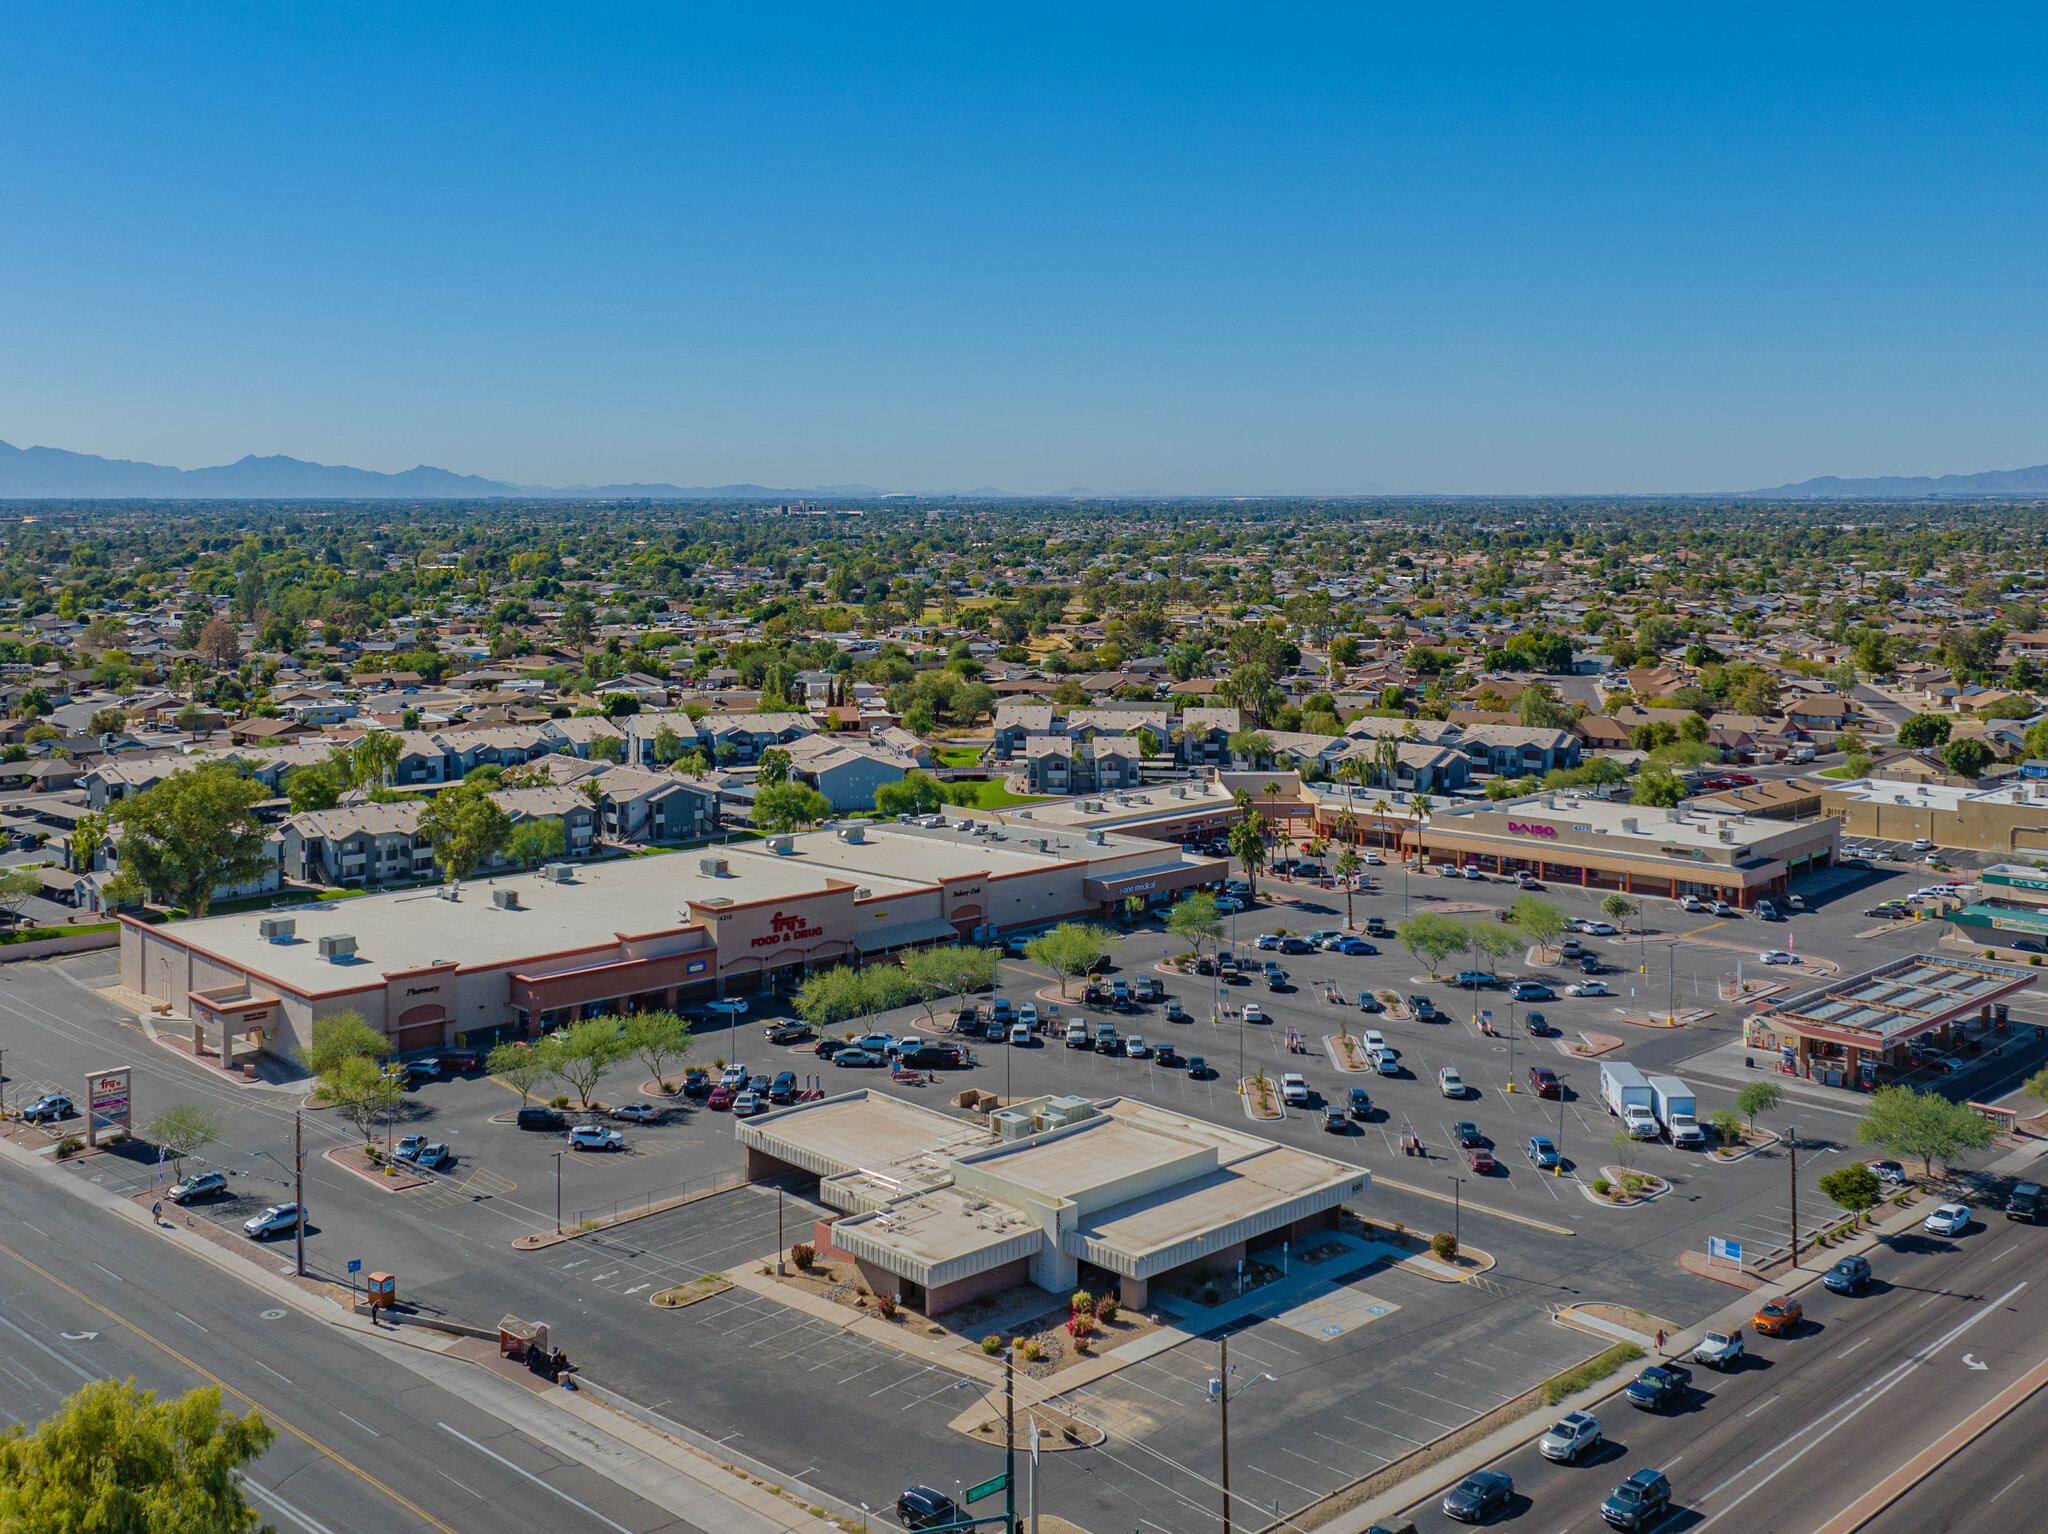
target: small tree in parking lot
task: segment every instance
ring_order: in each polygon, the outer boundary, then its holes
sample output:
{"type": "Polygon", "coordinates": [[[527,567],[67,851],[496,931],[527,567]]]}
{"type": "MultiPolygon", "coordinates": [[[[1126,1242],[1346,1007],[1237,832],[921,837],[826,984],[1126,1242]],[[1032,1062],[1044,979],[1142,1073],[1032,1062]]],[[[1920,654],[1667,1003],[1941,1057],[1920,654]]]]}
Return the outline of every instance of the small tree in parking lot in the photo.
{"type": "Polygon", "coordinates": [[[142,1127],[143,1137],[159,1147],[173,1159],[175,1179],[183,1180],[182,1161],[219,1137],[224,1123],[221,1114],[190,1104],[172,1106],[142,1127]]]}
{"type": "Polygon", "coordinates": [[[636,1056],[666,1092],[665,1068],[668,1062],[685,1057],[692,1045],[692,1032],[689,1023],[673,1012],[651,1011],[633,1014],[627,1021],[624,1043],[636,1056]]]}
{"type": "Polygon", "coordinates": [[[1098,960],[1108,952],[1115,941],[1112,935],[1101,929],[1078,923],[1065,923],[1029,942],[1025,948],[1025,957],[1045,966],[1060,983],[1063,998],[1071,980],[1088,974],[1098,960]]]}
{"type": "Polygon", "coordinates": [[[546,1051],[528,1044],[509,1042],[494,1047],[487,1058],[487,1071],[520,1093],[522,1108],[529,1104],[533,1093],[553,1072],[553,1065],[546,1051]]]}
{"type": "Polygon", "coordinates": [[[610,1017],[598,1017],[576,1025],[556,1042],[551,1052],[552,1073],[578,1093],[582,1108],[588,1109],[600,1081],[610,1068],[629,1054],[631,1049],[618,1020],[610,1017]]]}
{"type": "Polygon", "coordinates": [[[1854,1163],[1819,1178],[1820,1191],[1843,1209],[1860,1214],[1876,1206],[1882,1198],[1883,1190],[1879,1178],[1866,1164],[1854,1163]]]}
{"type": "Polygon", "coordinates": [[[1783,1091],[1776,1083],[1765,1081],[1747,1083],[1738,1093],[1737,1108],[1748,1121],[1753,1133],[1757,1114],[1771,1111],[1783,1097],[1783,1091]]]}

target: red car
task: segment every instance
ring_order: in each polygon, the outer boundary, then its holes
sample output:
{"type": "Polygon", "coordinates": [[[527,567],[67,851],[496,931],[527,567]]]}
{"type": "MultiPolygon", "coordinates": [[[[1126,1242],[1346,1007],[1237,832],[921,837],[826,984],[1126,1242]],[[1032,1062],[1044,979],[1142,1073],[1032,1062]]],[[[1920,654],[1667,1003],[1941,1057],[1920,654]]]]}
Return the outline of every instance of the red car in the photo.
{"type": "Polygon", "coordinates": [[[1529,1077],[1532,1088],[1540,1098],[1556,1100],[1562,1097],[1562,1084],[1552,1068],[1541,1066],[1530,1067],[1529,1077]]]}
{"type": "Polygon", "coordinates": [[[1497,1164],[1490,1149],[1481,1146],[1471,1148],[1468,1152],[1469,1163],[1472,1171],[1480,1175],[1493,1175],[1497,1170],[1497,1164]]]}
{"type": "Polygon", "coordinates": [[[714,1110],[730,1110],[739,1089],[728,1084],[721,1084],[712,1088],[707,1100],[707,1106],[714,1110]]]}

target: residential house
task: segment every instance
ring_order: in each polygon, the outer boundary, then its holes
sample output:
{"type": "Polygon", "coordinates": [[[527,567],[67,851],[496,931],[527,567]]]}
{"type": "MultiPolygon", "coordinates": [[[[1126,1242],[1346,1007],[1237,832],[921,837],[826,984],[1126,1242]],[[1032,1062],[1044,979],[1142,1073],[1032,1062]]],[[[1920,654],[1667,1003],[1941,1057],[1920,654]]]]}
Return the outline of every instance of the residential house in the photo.
{"type": "Polygon", "coordinates": [[[609,767],[596,776],[602,795],[598,805],[601,833],[608,841],[645,845],[660,845],[703,838],[714,834],[718,827],[718,791],[709,779],[700,780],[634,766],[609,767]]]}
{"type": "Polygon", "coordinates": [[[991,756],[995,761],[1009,761],[1021,755],[1028,741],[1035,737],[1047,737],[1062,734],[1054,706],[1048,704],[998,703],[995,714],[991,756]]]}
{"type": "Polygon", "coordinates": [[[1180,741],[1178,750],[1179,760],[1189,766],[1229,766],[1230,762],[1228,740],[1241,729],[1241,715],[1238,709],[1230,707],[1188,707],[1179,716],[1180,741]]]}
{"type": "Polygon", "coordinates": [[[791,758],[791,777],[823,794],[836,812],[874,809],[876,792],[886,784],[900,782],[915,765],[913,759],[855,737],[814,735],[793,742],[786,748],[791,758]]]}

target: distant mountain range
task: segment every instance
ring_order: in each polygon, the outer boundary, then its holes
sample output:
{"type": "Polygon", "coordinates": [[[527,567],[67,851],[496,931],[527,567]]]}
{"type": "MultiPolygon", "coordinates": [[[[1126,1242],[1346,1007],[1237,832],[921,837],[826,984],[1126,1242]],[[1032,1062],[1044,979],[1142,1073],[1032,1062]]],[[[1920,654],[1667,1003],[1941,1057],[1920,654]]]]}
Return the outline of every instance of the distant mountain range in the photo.
{"type": "Polygon", "coordinates": [[[1912,499],[1937,496],[2034,495],[2048,493],[2048,464],[2031,467],[1964,475],[1924,476],[1891,476],[1857,479],[1826,476],[1752,492],[1755,496],[1797,498],[1912,499]]]}
{"type": "Polygon", "coordinates": [[[496,481],[424,465],[396,474],[303,461],[284,456],[246,456],[232,464],[188,470],[138,461],[114,459],[39,446],[21,449],[0,441],[0,499],[470,499],[497,498],[755,500],[783,497],[813,499],[871,499],[891,492],[860,484],[784,489],[748,484],[681,486],[669,484],[615,484],[554,487],[496,481]]]}

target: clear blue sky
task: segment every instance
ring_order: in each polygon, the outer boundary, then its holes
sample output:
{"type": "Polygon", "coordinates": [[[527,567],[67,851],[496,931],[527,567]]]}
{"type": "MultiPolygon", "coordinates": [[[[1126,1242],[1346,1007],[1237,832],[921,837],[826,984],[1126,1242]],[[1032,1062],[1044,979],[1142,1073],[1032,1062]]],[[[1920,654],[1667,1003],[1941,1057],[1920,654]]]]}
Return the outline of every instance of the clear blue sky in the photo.
{"type": "Polygon", "coordinates": [[[394,470],[422,461],[500,478],[1101,490],[1689,490],[1762,486],[1812,475],[1967,471],[2048,461],[2048,137],[2040,8],[1705,7],[1674,21],[1665,7],[1014,7],[400,5],[15,5],[0,16],[0,439],[196,466],[259,451],[394,470]]]}

